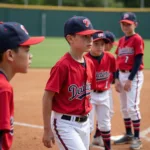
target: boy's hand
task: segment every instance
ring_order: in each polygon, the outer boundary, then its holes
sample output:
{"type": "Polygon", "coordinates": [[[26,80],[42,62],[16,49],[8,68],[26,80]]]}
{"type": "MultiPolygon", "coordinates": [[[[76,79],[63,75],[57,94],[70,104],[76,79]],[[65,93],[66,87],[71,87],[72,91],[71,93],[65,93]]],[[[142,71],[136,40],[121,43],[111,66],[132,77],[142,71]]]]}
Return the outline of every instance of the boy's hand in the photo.
{"type": "Polygon", "coordinates": [[[115,87],[116,91],[120,93],[121,91],[121,84],[119,80],[120,79],[115,79],[115,87]]]}
{"type": "Polygon", "coordinates": [[[54,136],[50,128],[49,131],[44,130],[43,137],[42,141],[43,141],[44,146],[48,148],[52,148],[52,143],[55,144],[54,136]]]}
{"type": "Polygon", "coordinates": [[[127,80],[124,86],[124,90],[128,92],[131,90],[132,81],[131,80],[127,80]]]}

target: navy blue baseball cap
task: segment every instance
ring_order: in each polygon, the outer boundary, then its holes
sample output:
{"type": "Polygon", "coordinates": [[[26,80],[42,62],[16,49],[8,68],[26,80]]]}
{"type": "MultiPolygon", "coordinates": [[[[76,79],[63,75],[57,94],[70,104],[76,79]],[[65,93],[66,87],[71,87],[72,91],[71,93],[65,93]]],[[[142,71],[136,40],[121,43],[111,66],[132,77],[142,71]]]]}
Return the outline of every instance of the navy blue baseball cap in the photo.
{"type": "Polygon", "coordinates": [[[120,22],[124,22],[130,24],[134,24],[136,21],[137,23],[137,19],[135,14],[131,12],[125,12],[127,13],[123,13],[121,18],[120,22]]]}
{"type": "Polygon", "coordinates": [[[76,34],[81,35],[91,35],[99,31],[94,29],[93,28],[93,27],[89,19],[83,16],[75,16],[71,18],[66,21],[64,25],[64,36],[66,37],[68,35],[72,35],[76,34]]]}
{"type": "Polygon", "coordinates": [[[18,47],[19,46],[28,46],[32,45],[37,44],[43,41],[45,37],[44,36],[38,37],[30,37],[27,31],[23,25],[19,23],[15,22],[0,22],[0,52],[3,52],[9,49],[13,49],[18,47]]]}
{"type": "Polygon", "coordinates": [[[104,33],[102,32],[104,31],[98,31],[100,32],[95,32],[97,33],[93,34],[93,40],[94,42],[100,40],[104,40],[105,43],[109,43],[110,42],[109,39],[107,39],[104,33]]]}
{"type": "Polygon", "coordinates": [[[108,31],[104,31],[104,34],[109,41],[111,43],[116,46],[118,45],[118,42],[115,41],[116,37],[115,36],[112,32],[108,31]]]}

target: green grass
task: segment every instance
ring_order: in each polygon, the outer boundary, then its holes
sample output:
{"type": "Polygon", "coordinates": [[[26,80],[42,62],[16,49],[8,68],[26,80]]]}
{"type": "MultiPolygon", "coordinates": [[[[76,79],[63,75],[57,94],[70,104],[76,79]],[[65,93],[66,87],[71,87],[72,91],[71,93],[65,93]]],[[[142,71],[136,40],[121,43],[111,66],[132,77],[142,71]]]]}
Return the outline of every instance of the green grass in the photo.
{"type": "Polygon", "coordinates": [[[65,39],[63,38],[46,38],[43,42],[37,45],[31,47],[31,51],[30,52],[32,53],[33,57],[31,67],[34,68],[48,68],[53,66],[60,57],[64,55],[65,52],[69,51],[69,46],[65,39]]]}
{"type": "MultiPolygon", "coordinates": [[[[49,68],[53,66],[59,59],[60,57],[64,55],[65,52],[69,51],[69,46],[65,39],[63,37],[61,38],[56,38],[52,37],[54,38],[46,38],[45,41],[40,44],[36,45],[31,47],[31,52],[33,55],[33,61],[31,67],[34,68],[49,68]]],[[[145,67],[146,69],[150,69],[150,40],[145,40],[145,46],[144,61],[145,67]]]]}

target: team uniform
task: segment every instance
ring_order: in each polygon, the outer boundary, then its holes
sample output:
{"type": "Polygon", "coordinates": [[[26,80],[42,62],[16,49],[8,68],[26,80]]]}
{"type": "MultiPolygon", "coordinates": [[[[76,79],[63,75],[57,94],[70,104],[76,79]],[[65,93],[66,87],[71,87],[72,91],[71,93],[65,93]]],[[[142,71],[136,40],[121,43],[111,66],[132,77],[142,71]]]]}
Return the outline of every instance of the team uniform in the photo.
{"type": "Polygon", "coordinates": [[[92,107],[91,103],[90,102],[91,97],[90,95],[91,89],[91,85],[94,85],[95,79],[94,68],[92,61],[85,57],[84,56],[85,62],[86,63],[82,64],[74,60],[69,53],[66,53],[56,64],[52,69],[50,75],[50,77],[47,83],[45,90],[56,92],[53,98],[52,105],[52,109],[51,124],[54,136],[58,144],[60,150],[69,150],[67,149],[73,150],[89,150],[90,133],[89,112],[91,111],[92,107]]]}
{"type": "MultiPolygon", "coordinates": [[[[131,73],[135,59],[135,55],[136,56],[140,54],[144,55],[144,44],[143,39],[137,34],[135,34],[130,37],[126,38],[125,36],[120,39],[118,47],[116,51],[117,57],[117,63],[119,71],[119,79],[121,83],[122,87],[123,87],[125,83],[128,79],[131,73]]],[[[121,108],[124,120],[125,119],[131,118],[132,121],[140,120],[141,118],[140,110],[139,109],[140,97],[140,93],[143,83],[144,78],[143,75],[143,71],[142,71],[144,67],[143,60],[142,63],[140,65],[139,69],[134,78],[132,81],[132,85],[131,90],[127,92],[122,88],[120,95],[121,108]]],[[[136,130],[139,130],[139,124],[137,123],[133,123],[133,124],[136,128],[136,130]]],[[[129,125],[130,127],[130,121],[126,121],[129,122],[129,123],[126,124],[129,125]]]]}
{"type": "Polygon", "coordinates": [[[13,92],[12,88],[7,79],[5,75],[1,72],[0,73],[0,150],[9,150],[10,146],[11,147],[13,139],[13,123],[14,111],[13,96],[13,92]]]}
{"type": "Polygon", "coordinates": [[[144,46],[144,42],[142,38],[139,34],[135,33],[135,29],[137,26],[137,22],[136,15],[131,12],[127,12],[122,15],[120,22],[121,27],[122,31],[126,34],[121,38],[120,38],[118,46],[116,51],[117,57],[116,62],[117,60],[118,71],[117,69],[116,76],[116,89],[119,93],[120,97],[121,109],[124,121],[125,128],[126,132],[124,136],[118,140],[114,141],[114,144],[119,144],[130,143],[130,149],[133,150],[138,150],[142,148],[142,143],[140,139],[140,130],[141,114],[139,108],[140,98],[140,94],[144,79],[143,73],[144,63],[143,65],[144,46]],[[132,132],[132,124],[133,125],[134,135],[132,132]]]}
{"type": "Polygon", "coordinates": [[[112,74],[115,73],[116,69],[116,65],[114,56],[111,53],[107,52],[103,52],[100,59],[98,59],[89,53],[85,55],[90,58],[93,62],[95,66],[96,70],[96,87],[91,94],[91,102],[93,107],[91,112],[90,115],[90,131],[92,132],[94,129],[94,125],[95,111],[98,123],[98,128],[101,132],[101,136],[103,137],[104,143],[107,142],[108,139],[110,139],[111,121],[110,110],[110,95],[109,91],[112,80],[112,74]]]}
{"type": "MultiPolygon", "coordinates": [[[[105,42],[105,51],[108,52],[113,48],[113,45],[117,46],[117,42],[115,42],[115,35],[111,32],[109,31],[105,31],[101,36],[101,40],[102,38],[105,42]]],[[[91,148],[93,146],[98,146],[99,148],[101,147],[103,148],[105,144],[104,143],[101,135],[101,131],[98,128],[98,123],[96,123],[96,128],[93,139],[91,144],[91,148]]],[[[112,90],[112,86],[110,86],[109,90],[108,88],[109,95],[110,113],[110,117],[111,119],[114,113],[113,102],[112,90]]],[[[115,73],[110,73],[110,83],[112,83],[113,85],[114,81],[115,73]]],[[[99,37],[94,37],[97,38],[99,37]]]]}

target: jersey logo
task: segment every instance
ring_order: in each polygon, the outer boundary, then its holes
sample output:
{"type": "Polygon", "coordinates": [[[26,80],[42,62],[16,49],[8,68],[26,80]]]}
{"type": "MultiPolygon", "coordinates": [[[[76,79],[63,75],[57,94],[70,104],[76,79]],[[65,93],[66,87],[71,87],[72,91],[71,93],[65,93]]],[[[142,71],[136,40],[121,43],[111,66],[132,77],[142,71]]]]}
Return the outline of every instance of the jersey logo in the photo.
{"type": "Polygon", "coordinates": [[[90,95],[91,89],[91,85],[92,84],[88,83],[87,84],[80,87],[79,87],[75,84],[73,84],[68,87],[68,91],[71,92],[71,97],[69,99],[71,102],[74,98],[75,99],[81,100],[88,95],[90,95]]]}
{"type": "Polygon", "coordinates": [[[129,55],[133,55],[134,53],[134,49],[131,47],[126,47],[124,48],[119,48],[118,51],[118,56],[129,55]]]}
{"type": "Polygon", "coordinates": [[[91,23],[90,22],[88,19],[84,19],[83,22],[87,28],[88,27],[89,27],[91,23]]]}
{"type": "Polygon", "coordinates": [[[99,71],[101,72],[96,72],[96,80],[98,81],[107,80],[109,78],[110,74],[108,71],[99,71]]]}

